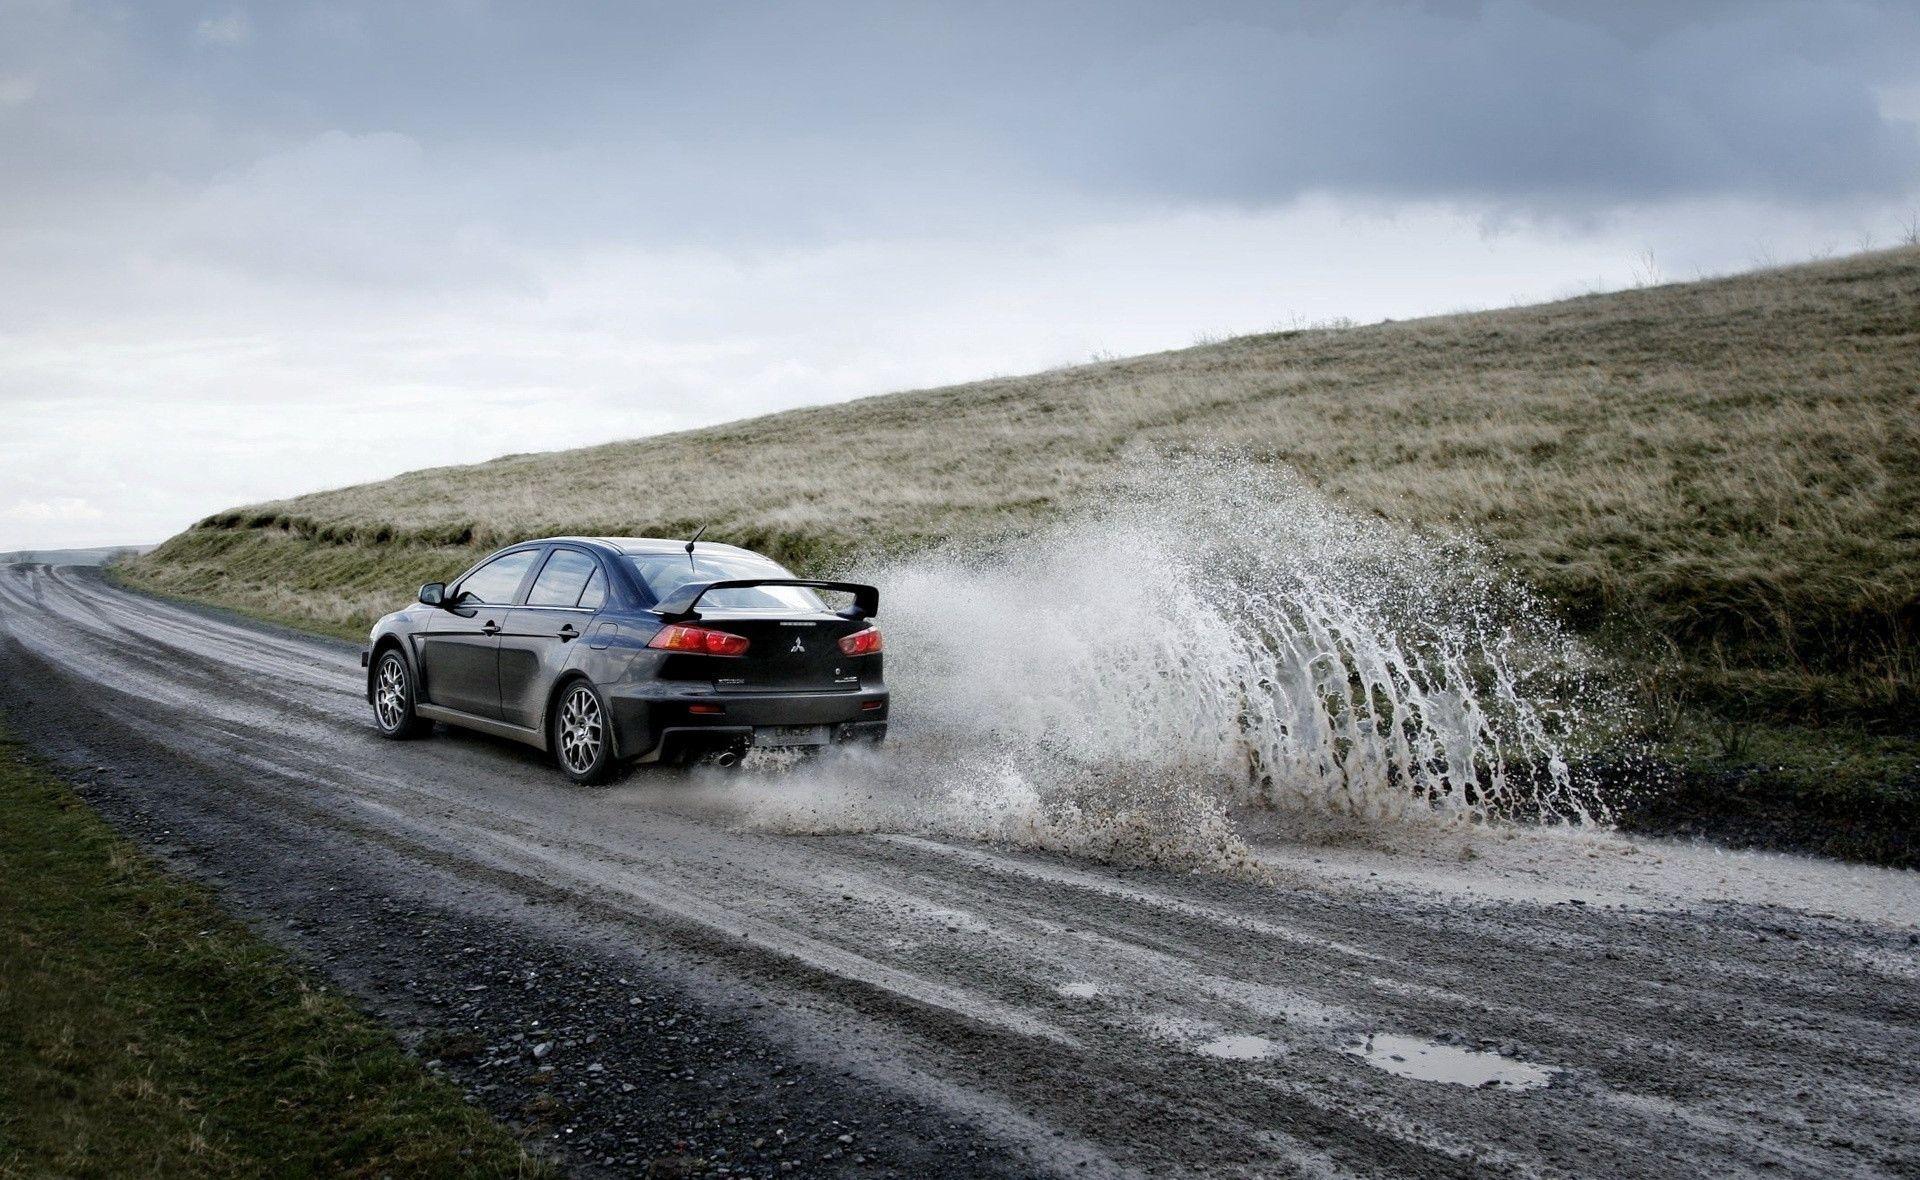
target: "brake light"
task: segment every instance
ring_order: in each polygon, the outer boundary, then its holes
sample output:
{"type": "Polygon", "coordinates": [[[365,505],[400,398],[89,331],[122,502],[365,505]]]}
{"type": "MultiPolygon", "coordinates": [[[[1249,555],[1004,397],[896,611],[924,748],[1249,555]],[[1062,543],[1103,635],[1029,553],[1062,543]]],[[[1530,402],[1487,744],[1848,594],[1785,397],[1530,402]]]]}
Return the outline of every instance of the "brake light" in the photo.
{"type": "Polygon", "coordinates": [[[842,652],[850,656],[871,654],[881,652],[883,648],[882,634],[878,628],[870,627],[844,636],[837,641],[842,652]]]}
{"type": "Polygon", "coordinates": [[[734,656],[742,655],[748,650],[749,642],[747,637],[727,632],[683,624],[673,624],[663,628],[652,637],[647,646],[654,649],[715,655],[734,656]]]}

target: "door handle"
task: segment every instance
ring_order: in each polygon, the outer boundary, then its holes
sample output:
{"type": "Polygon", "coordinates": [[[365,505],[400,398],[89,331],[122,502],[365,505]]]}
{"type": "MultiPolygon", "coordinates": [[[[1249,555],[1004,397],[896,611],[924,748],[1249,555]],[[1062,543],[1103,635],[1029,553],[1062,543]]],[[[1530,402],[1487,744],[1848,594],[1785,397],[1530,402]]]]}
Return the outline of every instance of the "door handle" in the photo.
{"type": "Polygon", "coordinates": [[[488,620],[481,628],[482,633],[492,636],[497,635],[502,629],[496,621],[488,620]]]}
{"type": "Polygon", "coordinates": [[[578,638],[580,633],[575,629],[571,623],[566,623],[561,627],[557,633],[563,643],[578,638]]]}

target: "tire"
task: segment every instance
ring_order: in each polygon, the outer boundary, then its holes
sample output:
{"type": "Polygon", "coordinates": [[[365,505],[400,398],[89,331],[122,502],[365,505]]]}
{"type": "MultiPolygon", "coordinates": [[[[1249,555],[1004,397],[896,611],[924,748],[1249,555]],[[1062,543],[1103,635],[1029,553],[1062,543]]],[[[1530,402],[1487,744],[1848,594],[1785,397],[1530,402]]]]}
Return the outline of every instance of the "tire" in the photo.
{"type": "Polygon", "coordinates": [[[432,723],[417,716],[415,710],[416,693],[413,677],[404,657],[397,647],[388,647],[383,650],[375,662],[375,674],[373,708],[377,727],[383,736],[395,740],[406,740],[423,736],[431,731],[432,723]]]}
{"type": "Polygon", "coordinates": [[[566,683],[556,698],[548,723],[549,746],[558,767],[572,781],[585,785],[603,784],[612,777],[616,769],[613,751],[610,713],[604,698],[589,680],[578,678],[566,683]]]}

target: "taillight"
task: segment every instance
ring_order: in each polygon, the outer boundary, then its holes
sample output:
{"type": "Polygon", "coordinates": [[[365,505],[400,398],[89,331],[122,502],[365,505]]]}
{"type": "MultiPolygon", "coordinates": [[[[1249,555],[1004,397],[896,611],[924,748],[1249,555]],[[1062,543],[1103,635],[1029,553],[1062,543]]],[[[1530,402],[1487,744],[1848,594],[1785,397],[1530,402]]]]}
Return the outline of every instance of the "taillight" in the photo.
{"type": "Polygon", "coordinates": [[[737,656],[748,651],[749,641],[747,637],[731,633],[683,624],[673,624],[663,628],[653,636],[648,645],[652,649],[688,652],[712,655],[737,656]]]}
{"type": "Polygon", "coordinates": [[[850,656],[871,654],[881,652],[883,648],[882,634],[878,628],[870,627],[844,636],[837,641],[842,652],[850,656]]]}

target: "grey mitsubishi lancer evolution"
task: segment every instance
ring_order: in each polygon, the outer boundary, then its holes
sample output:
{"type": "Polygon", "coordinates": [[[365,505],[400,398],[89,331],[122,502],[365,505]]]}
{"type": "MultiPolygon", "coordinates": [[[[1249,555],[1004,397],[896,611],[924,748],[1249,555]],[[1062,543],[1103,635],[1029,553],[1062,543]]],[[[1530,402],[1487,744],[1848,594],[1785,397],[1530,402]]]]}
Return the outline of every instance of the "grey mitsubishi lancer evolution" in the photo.
{"type": "Polygon", "coordinates": [[[725,766],[753,747],[817,747],[852,741],[879,742],[886,734],[889,699],[884,683],[881,633],[870,621],[878,609],[878,590],[865,584],[796,578],[765,556],[729,545],[701,542],[696,541],[563,537],[512,544],[473,566],[453,582],[423,585],[416,603],[379,620],[362,655],[368,699],[381,734],[398,739],[426,734],[436,721],[514,739],[551,753],[562,771],[578,783],[602,782],[625,764],[711,760],[725,766]],[[848,601],[836,610],[821,595],[848,601]]]}

